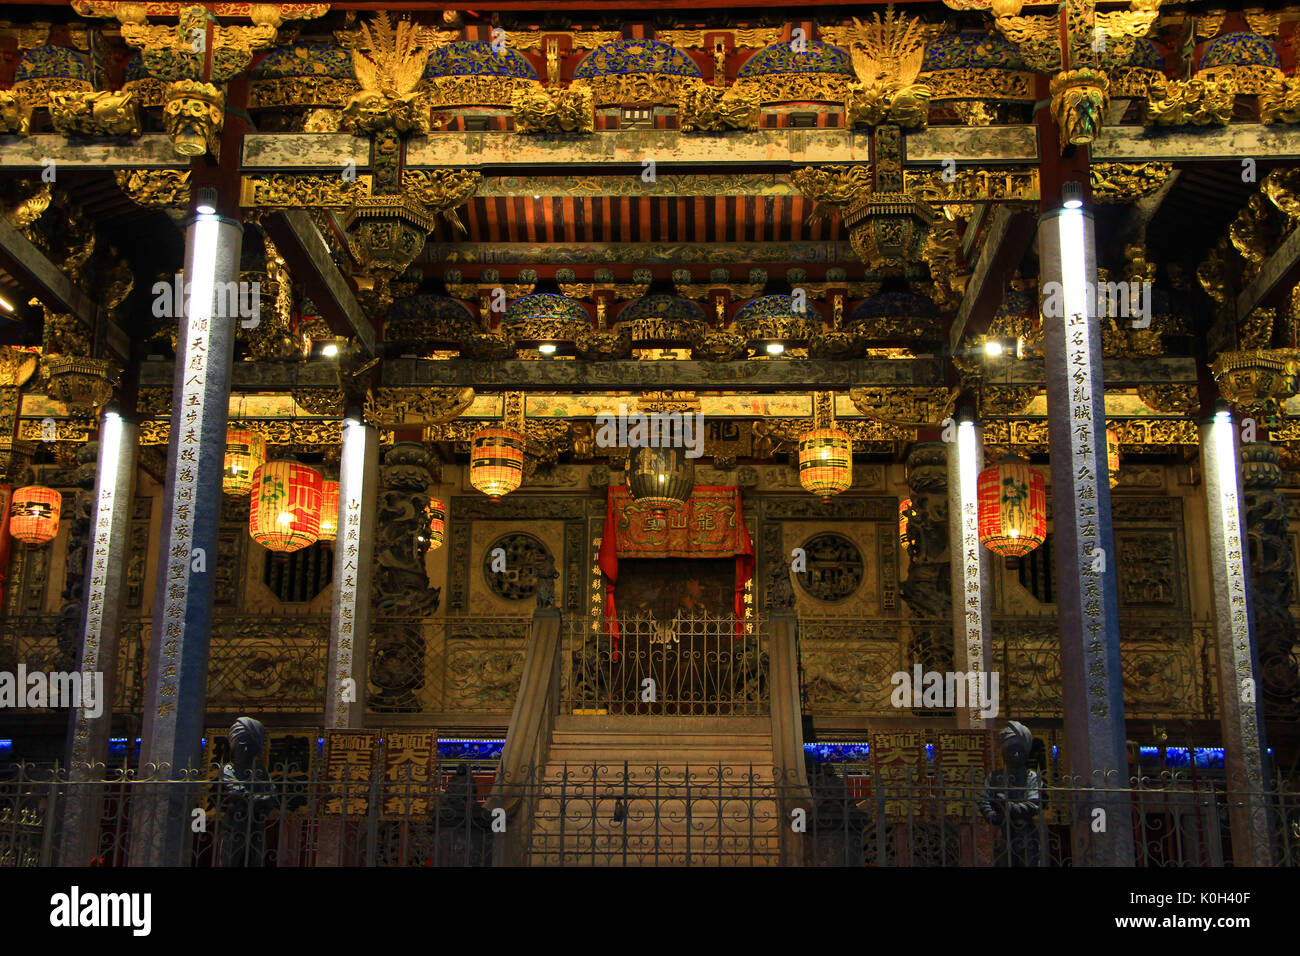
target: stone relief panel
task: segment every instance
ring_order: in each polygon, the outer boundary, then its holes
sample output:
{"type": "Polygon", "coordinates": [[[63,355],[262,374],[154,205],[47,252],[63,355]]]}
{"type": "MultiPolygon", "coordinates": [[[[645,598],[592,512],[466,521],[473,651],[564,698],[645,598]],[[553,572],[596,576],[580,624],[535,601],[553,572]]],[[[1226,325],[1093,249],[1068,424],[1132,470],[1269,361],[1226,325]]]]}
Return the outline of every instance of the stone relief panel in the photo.
{"type": "Polygon", "coordinates": [[[450,638],[447,643],[444,685],[444,706],[445,710],[510,712],[518,692],[524,658],[524,640],[516,638],[498,639],[464,639],[450,638]]]}
{"type": "Polygon", "coordinates": [[[800,615],[851,617],[872,617],[882,613],[879,577],[878,525],[864,522],[843,523],[810,521],[806,522],[784,522],[781,526],[781,553],[788,565],[793,548],[803,548],[807,557],[807,571],[790,575],[795,584],[796,609],[800,615]]]}
{"type": "Polygon", "coordinates": [[[559,589],[564,587],[565,569],[557,556],[564,554],[564,524],[551,521],[528,521],[526,533],[519,530],[521,523],[513,521],[475,521],[470,538],[469,565],[452,566],[452,575],[463,574],[468,576],[468,600],[463,613],[479,616],[531,615],[535,609],[535,579],[531,563],[546,553],[556,557],[556,565],[561,574],[559,589]],[[504,572],[494,572],[492,550],[499,547],[506,551],[506,563],[504,572]]]}

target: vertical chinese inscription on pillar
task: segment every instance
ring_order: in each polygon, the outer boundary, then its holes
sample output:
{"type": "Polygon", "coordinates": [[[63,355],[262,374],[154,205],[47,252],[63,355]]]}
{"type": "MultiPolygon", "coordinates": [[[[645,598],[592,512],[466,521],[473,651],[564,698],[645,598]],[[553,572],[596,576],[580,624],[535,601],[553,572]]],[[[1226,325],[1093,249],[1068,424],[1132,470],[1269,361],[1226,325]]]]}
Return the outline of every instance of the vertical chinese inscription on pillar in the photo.
{"type": "MultiPolygon", "coordinates": [[[[1107,573],[1108,556],[1102,550],[1097,494],[1099,477],[1096,435],[1101,424],[1094,419],[1095,398],[1093,386],[1089,324],[1086,312],[1074,312],[1065,319],[1066,366],[1072,471],[1074,480],[1072,505],[1075,510],[1077,560],[1081,575],[1079,586],[1081,590],[1080,608],[1085,637],[1084,658],[1091,716],[1104,719],[1109,717],[1102,574],[1107,573]]],[[[1056,495],[1057,508],[1061,507],[1067,495],[1056,495]]]]}
{"type": "Polygon", "coordinates": [[[179,434],[175,436],[177,454],[173,497],[168,506],[171,510],[170,537],[164,557],[167,563],[163,612],[163,629],[156,713],[157,718],[173,720],[176,712],[181,651],[186,634],[186,613],[192,572],[195,509],[198,498],[200,446],[206,409],[204,399],[211,341],[211,319],[191,315],[185,326],[184,377],[179,402],[179,434]]]}
{"type": "MultiPolygon", "coordinates": [[[[92,531],[92,545],[91,572],[86,587],[86,615],[82,638],[82,657],[81,668],[84,682],[93,680],[93,674],[101,669],[101,650],[105,602],[107,595],[108,563],[111,545],[114,518],[116,462],[112,462],[109,469],[104,468],[106,451],[101,450],[100,488],[92,531]],[[106,475],[111,476],[114,480],[106,480],[106,475]]],[[[84,706],[77,709],[72,759],[75,765],[91,762],[90,729],[92,720],[84,706]]],[[[99,705],[106,712],[108,703],[100,700],[99,705]]],[[[109,662],[109,666],[115,666],[115,662],[109,662]]]]}
{"type": "MultiPolygon", "coordinates": [[[[980,435],[973,424],[964,421],[959,427],[956,451],[958,468],[955,475],[949,475],[950,488],[955,490],[959,531],[957,545],[960,564],[958,570],[959,634],[955,636],[964,643],[965,654],[964,666],[967,673],[983,673],[985,656],[985,616],[981,576],[981,557],[978,521],[978,461],[980,435]]],[[[977,728],[985,726],[979,704],[970,700],[970,727],[977,728]]]]}
{"type": "Polygon", "coordinates": [[[362,502],[356,494],[357,484],[351,483],[349,496],[343,504],[340,537],[343,562],[338,587],[338,610],[335,673],[336,714],[338,720],[345,720],[349,704],[358,700],[359,689],[355,686],[354,671],[354,642],[358,595],[358,569],[362,543],[361,526],[362,502]]]}

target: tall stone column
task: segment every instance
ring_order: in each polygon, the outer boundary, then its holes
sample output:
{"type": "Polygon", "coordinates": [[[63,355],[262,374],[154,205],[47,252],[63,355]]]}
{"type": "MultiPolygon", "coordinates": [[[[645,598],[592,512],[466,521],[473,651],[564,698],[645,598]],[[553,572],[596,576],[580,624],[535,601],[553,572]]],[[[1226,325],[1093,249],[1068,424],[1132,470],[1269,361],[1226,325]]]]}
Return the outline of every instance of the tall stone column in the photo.
{"type": "MultiPolygon", "coordinates": [[[[990,694],[993,689],[991,682],[990,610],[991,600],[988,551],[980,545],[978,525],[978,476],[983,467],[982,430],[977,423],[967,420],[957,422],[956,440],[948,443],[948,514],[950,551],[954,650],[954,670],[965,674],[980,673],[990,694]]],[[[964,729],[986,729],[992,719],[983,717],[977,701],[968,696],[977,689],[969,682],[966,706],[955,711],[957,726],[964,729]]]]}
{"type": "MultiPolygon", "coordinates": [[[[1055,554],[1063,680],[1064,716],[1069,767],[1079,787],[1128,787],[1114,542],[1106,455],[1104,387],[1100,330],[1096,315],[1096,266],[1092,216],[1080,203],[1074,208],[1051,209],[1040,217],[1038,237],[1045,346],[1055,554]]],[[[1135,859],[1128,799],[1100,794],[1077,804],[1073,840],[1074,865],[1132,865],[1135,859]]]]}
{"type": "Polygon", "coordinates": [[[66,802],[59,860],[63,866],[84,866],[98,854],[98,832],[102,809],[102,792],[98,784],[106,768],[117,669],[121,599],[125,586],[125,572],[130,558],[128,546],[138,425],[110,411],[101,420],[86,566],[78,667],[84,685],[102,674],[99,694],[72,710],[66,759],[73,784],[66,802]]]}
{"type": "MultiPolygon", "coordinates": [[[[186,232],[185,277],[190,293],[180,321],[174,376],[163,520],[154,607],[141,759],[145,771],[170,780],[199,769],[199,748],[204,726],[208,657],[222,492],[221,488],[233,353],[239,318],[231,311],[229,293],[238,279],[242,232],[239,222],[211,213],[195,215],[186,232]]],[[[180,865],[189,845],[192,796],[185,786],[158,787],[155,798],[138,801],[132,819],[132,865],[180,865]]]]}
{"type": "Polygon", "coordinates": [[[379,436],[376,429],[362,422],[359,411],[344,418],[339,478],[339,509],[334,561],[335,575],[331,612],[325,724],[327,729],[361,729],[364,725],[367,680],[366,669],[370,624],[371,578],[378,499],[377,493],[379,436]]]}
{"type": "Polygon", "coordinates": [[[1206,497],[1220,686],[1221,723],[1224,748],[1234,865],[1268,866],[1272,858],[1268,821],[1269,811],[1261,794],[1267,778],[1266,753],[1252,603],[1245,506],[1241,491],[1240,468],[1236,425],[1228,411],[1222,411],[1201,426],[1202,465],[1206,497]]]}
{"type": "MultiPolygon", "coordinates": [[[[904,465],[912,505],[907,513],[909,561],[907,579],[900,584],[900,593],[914,618],[924,622],[910,625],[911,637],[908,653],[911,664],[920,664],[926,671],[953,671],[952,592],[949,531],[948,450],[946,443],[928,442],[913,447],[904,465]]],[[[934,717],[935,711],[923,712],[934,717]]]]}

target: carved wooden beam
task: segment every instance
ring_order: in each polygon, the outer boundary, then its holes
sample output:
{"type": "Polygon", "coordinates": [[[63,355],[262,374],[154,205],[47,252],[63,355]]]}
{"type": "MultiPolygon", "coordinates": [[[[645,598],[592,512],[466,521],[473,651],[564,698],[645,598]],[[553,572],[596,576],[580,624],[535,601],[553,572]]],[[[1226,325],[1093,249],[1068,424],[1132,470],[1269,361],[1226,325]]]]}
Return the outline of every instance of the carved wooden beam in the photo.
{"type": "Polygon", "coordinates": [[[1292,161],[1300,151],[1300,127],[1293,126],[1234,123],[1226,127],[1180,128],[1175,136],[1157,127],[1138,127],[1134,126],[1104,127],[1090,147],[1090,158],[1093,163],[1118,162],[1131,163],[1155,161],[1176,162],[1180,164],[1209,163],[1249,158],[1259,162],[1279,160],[1292,161]]]}
{"type": "Polygon", "coordinates": [[[982,332],[987,328],[1003,297],[1006,279],[1022,261],[1034,235],[1036,223],[1031,213],[1014,211],[1006,205],[998,205],[987,231],[981,241],[980,252],[950,331],[950,349],[957,351],[968,327],[972,332],[982,332]]]}
{"type": "Polygon", "coordinates": [[[268,215],[263,222],[264,227],[284,259],[291,274],[321,311],[322,316],[336,334],[356,338],[367,357],[375,353],[376,332],[373,326],[362,310],[346,280],[334,262],[324,238],[306,210],[292,209],[268,215]]]}
{"type": "Polygon", "coordinates": [[[1300,278],[1300,228],[1296,228],[1289,233],[1275,251],[1263,262],[1259,271],[1254,278],[1238,296],[1236,302],[1237,318],[1239,323],[1279,289],[1290,289],[1300,278]]]}

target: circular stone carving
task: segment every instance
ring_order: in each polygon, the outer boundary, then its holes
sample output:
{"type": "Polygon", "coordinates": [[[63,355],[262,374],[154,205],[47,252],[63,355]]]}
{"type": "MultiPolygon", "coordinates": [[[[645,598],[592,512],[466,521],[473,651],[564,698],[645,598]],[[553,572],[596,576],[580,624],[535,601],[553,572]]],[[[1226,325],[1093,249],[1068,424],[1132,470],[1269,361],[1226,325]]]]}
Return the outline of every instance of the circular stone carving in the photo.
{"type": "Polygon", "coordinates": [[[864,574],[864,565],[860,549],[852,540],[840,534],[826,533],[814,536],[802,545],[806,558],[806,571],[793,575],[805,592],[819,601],[834,602],[843,600],[854,594],[861,584],[864,574]]]}
{"type": "Polygon", "coordinates": [[[536,570],[550,559],[550,552],[540,540],[528,534],[512,533],[498,538],[488,548],[483,561],[484,577],[491,593],[507,600],[522,600],[534,595],[537,587],[536,570]],[[500,570],[502,565],[497,549],[504,551],[504,570],[500,570]]]}

